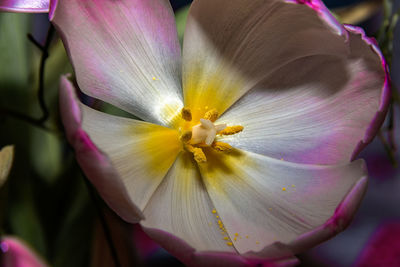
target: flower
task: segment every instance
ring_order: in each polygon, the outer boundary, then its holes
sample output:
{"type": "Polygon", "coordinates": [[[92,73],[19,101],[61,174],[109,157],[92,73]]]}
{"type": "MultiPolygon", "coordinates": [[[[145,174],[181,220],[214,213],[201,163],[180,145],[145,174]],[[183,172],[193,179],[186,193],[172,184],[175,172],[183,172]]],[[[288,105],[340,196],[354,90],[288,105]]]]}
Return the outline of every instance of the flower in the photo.
{"type": "Polygon", "coordinates": [[[35,13],[47,13],[49,10],[49,0],[0,0],[0,11],[18,12],[35,13]]]}
{"type": "Polygon", "coordinates": [[[188,17],[182,55],[169,2],[161,0],[99,0],[95,1],[59,0],[50,3],[50,19],[60,33],[74,68],[78,85],[84,93],[112,104],[143,120],[117,117],[94,110],[82,104],[77,98],[73,84],[65,76],[60,81],[60,109],[68,140],[74,146],[77,159],[88,177],[111,208],[127,221],[140,223],[147,234],[186,264],[198,266],[259,264],[265,259],[281,264],[295,263],[292,255],[330,238],[348,225],[366,189],[367,173],[362,159],[353,161],[359,152],[373,139],[385,116],[390,96],[386,67],[376,43],[359,28],[338,23],[319,0],[308,1],[260,0],[198,0],[193,2],[188,17]]]}
{"type": "Polygon", "coordinates": [[[2,264],[1,266],[6,267],[45,267],[47,266],[35,253],[31,251],[25,243],[18,239],[13,237],[5,237],[0,240],[0,249],[2,264]]]}

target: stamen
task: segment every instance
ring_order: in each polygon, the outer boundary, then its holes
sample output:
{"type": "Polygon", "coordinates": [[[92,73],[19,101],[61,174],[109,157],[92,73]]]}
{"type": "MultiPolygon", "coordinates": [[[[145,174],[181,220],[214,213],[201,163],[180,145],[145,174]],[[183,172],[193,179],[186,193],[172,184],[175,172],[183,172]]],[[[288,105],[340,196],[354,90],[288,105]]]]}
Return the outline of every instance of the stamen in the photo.
{"type": "Polygon", "coordinates": [[[218,119],[219,115],[218,111],[216,109],[212,109],[208,111],[207,111],[204,116],[204,119],[209,120],[212,122],[214,122],[218,119]]]}
{"type": "Polygon", "coordinates": [[[193,153],[195,161],[199,163],[204,163],[208,160],[207,159],[202,149],[197,147],[195,147],[189,144],[186,144],[186,148],[189,152],[193,153]]]}
{"type": "Polygon", "coordinates": [[[186,131],[181,135],[180,140],[185,143],[189,142],[192,137],[192,131],[186,131]]]}
{"type": "Polygon", "coordinates": [[[225,135],[231,135],[241,132],[244,128],[243,126],[237,125],[235,126],[229,126],[227,127],[223,130],[218,133],[218,134],[225,135]]]}
{"type": "Polygon", "coordinates": [[[192,114],[190,109],[188,108],[182,108],[181,113],[183,119],[187,121],[191,121],[192,119],[192,114]]]}
{"type": "Polygon", "coordinates": [[[222,142],[217,142],[217,141],[212,143],[212,148],[218,151],[223,152],[227,152],[231,150],[232,150],[232,146],[226,143],[222,142]]]}

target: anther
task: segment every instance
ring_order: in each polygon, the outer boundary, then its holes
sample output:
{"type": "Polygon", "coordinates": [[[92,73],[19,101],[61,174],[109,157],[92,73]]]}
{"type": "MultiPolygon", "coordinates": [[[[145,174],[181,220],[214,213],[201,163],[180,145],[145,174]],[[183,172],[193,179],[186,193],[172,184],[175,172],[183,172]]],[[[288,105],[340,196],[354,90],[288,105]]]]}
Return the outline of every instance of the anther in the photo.
{"type": "Polygon", "coordinates": [[[187,121],[191,121],[192,119],[192,114],[190,109],[188,108],[182,108],[181,113],[183,119],[187,121]]]}
{"type": "Polygon", "coordinates": [[[241,132],[244,128],[243,126],[237,125],[235,126],[229,126],[227,127],[223,130],[219,132],[218,133],[218,134],[223,135],[231,135],[241,132]]]}
{"type": "Polygon", "coordinates": [[[223,152],[227,152],[231,150],[232,150],[232,146],[228,144],[223,142],[218,142],[216,141],[212,143],[212,148],[218,151],[223,152]]]}
{"type": "Polygon", "coordinates": [[[212,109],[208,111],[207,111],[204,116],[204,119],[209,120],[212,122],[214,122],[218,119],[219,115],[218,111],[216,109],[212,109]]]}
{"type": "Polygon", "coordinates": [[[192,137],[192,131],[186,131],[181,135],[180,140],[185,143],[189,142],[192,137]]]}
{"type": "Polygon", "coordinates": [[[196,162],[200,163],[204,163],[208,160],[207,159],[202,149],[197,147],[195,147],[189,144],[186,144],[186,148],[189,152],[193,153],[194,158],[196,162]]]}

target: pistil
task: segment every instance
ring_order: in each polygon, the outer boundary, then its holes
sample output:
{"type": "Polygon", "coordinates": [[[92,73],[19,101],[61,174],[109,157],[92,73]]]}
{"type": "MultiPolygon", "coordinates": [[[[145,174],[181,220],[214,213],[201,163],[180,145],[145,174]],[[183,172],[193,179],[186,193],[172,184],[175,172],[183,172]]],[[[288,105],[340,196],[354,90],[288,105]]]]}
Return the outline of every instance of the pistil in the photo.
{"type": "MultiPolygon", "coordinates": [[[[225,124],[221,124],[215,125],[214,122],[218,119],[219,115],[218,111],[215,109],[211,109],[204,114],[204,117],[200,119],[200,123],[194,126],[189,130],[183,132],[180,138],[183,143],[185,149],[193,154],[195,161],[199,163],[205,163],[207,160],[206,156],[203,150],[206,147],[210,147],[217,151],[222,152],[228,152],[233,149],[229,144],[223,142],[215,141],[216,135],[232,135],[238,133],[242,131],[244,127],[239,125],[235,126],[229,126],[229,127],[225,124]]],[[[192,120],[192,116],[191,112],[189,108],[183,108],[181,111],[182,118],[186,121],[190,122],[192,120]]]]}

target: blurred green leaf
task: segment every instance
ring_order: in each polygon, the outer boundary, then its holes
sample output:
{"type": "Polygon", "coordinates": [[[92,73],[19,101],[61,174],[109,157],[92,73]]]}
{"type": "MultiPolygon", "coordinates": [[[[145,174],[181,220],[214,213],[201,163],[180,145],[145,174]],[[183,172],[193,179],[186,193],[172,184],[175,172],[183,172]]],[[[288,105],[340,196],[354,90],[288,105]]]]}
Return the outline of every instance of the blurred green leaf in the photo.
{"type": "Polygon", "coordinates": [[[75,189],[73,201],[69,206],[69,210],[65,212],[66,215],[61,224],[57,239],[56,238],[54,249],[54,258],[53,262],[55,267],[68,267],[72,266],[77,267],[83,267],[88,266],[92,239],[93,230],[94,207],[92,207],[86,185],[83,181],[85,178],[80,175],[76,178],[79,182],[77,188],[75,189]]]}
{"type": "Polygon", "coordinates": [[[33,188],[31,184],[21,184],[20,191],[18,196],[13,198],[14,202],[9,202],[9,220],[11,225],[11,229],[13,234],[18,236],[24,240],[37,250],[41,255],[46,255],[47,251],[46,246],[44,231],[40,222],[36,208],[33,193],[33,188]]]}
{"type": "Polygon", "coordinates": [[[37,174],[48,183],[52,183],[60,174],[62,170],[62,158],[61,143],[59,137],[52,133],[38,128],[33,128],[32,131],[30,157],[32,161],[32,165],[37,174]]]}
{"type": "Polygon", "coordinates": [[[56,38],[53,43],[50,47],[49,52],[49,56],[46,62],[45,77],[45,88],[51,88],[51,90],[47,90],[48,93],[50,92],[50,97],[47,93],[47,98],[54,98],[54,96],[57,96],[59,81],[61,75],[73,72],[72,66],[69,61],[67,54],[60,38],[56,38]]]}
{"type": "Polygon", "coordinates": [[[176,23],[178,35],[179,40],[182,45],[183,42],[183,37],[185,29],[187,17],[189,12],[190,5],[188,5],[176,11],[175,16],[176,23]]]}
{"type": "Polygon", "coordinates": [[[24,14],[6,13],[0,13],[0,69],[0,88],[10,86],[23,87],[27,85],[28,83],[30,69],[29,60],[29,54],[28,45],[30,45],[26,35],[29,31],[30,19],[29,15],[24,14]]]}

